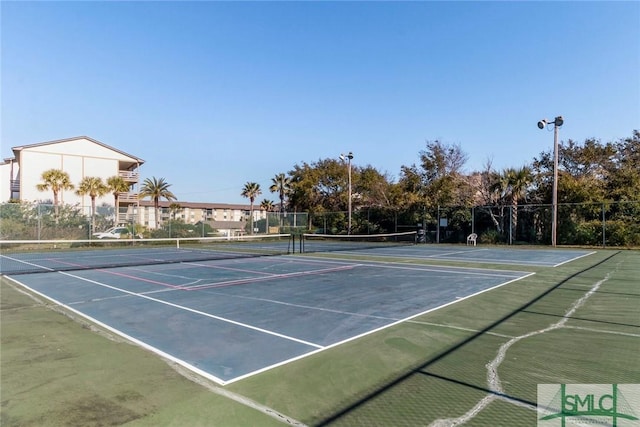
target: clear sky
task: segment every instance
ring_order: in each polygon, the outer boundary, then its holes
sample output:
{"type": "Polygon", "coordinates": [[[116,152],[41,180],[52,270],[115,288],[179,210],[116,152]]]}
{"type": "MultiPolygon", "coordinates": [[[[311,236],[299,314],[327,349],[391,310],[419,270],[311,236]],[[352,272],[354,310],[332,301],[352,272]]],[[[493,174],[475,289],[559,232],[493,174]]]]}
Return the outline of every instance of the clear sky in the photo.
{"type": "Polygon", "coordinates": [[[460,145],[468,155],[467,172],[478,170],[491,158],[496,169],[526,165],[542,152],[553,148],[553,133],[537,129],[537,120],[565,116],[559,139],[581,141],[593,137],[605,142],[627,137],[640,127],[640,2],[88,2],[1,2],[1,157],[11,157],[10,147],[85,135],[143,159],[142,177],[165,178],[180,201],[249,203],[239,195],[246,182],[259,182],[263,191],[257,202],[267,198],[277,203],[278,195],[268,191],[272,176],[290,171],[295,164],[333,157],[352,150],[355,166],[371,165],[397,179],[402,165],[416,164],[428,140],[460,145]]]}

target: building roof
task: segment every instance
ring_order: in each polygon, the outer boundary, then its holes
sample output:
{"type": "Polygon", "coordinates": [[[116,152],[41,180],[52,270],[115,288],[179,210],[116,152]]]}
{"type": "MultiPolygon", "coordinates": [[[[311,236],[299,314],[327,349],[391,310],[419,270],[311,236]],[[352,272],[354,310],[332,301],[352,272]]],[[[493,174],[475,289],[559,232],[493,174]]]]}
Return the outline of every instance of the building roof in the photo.
{"type": "MultiPolygon", "coordinates": [[[[173,204],[178,204],[181,208],[198,209],[220,209],[243,210],[250,210],[251,206],[248,204],[236,204],[216,203],[194,202],[172,201],[165,201],[159,201],[159,207],[164,208],[169,208],[173,204]]],[[[140,200],[139,205],[153,207],[154,205],[153,200],[140,200]]],[[[254,210],[259,210],[258,206],[254,205],[254,210]]]]}
{"type": "MultiPolygon", "coordinates": [[[[123,151],[115,148],[96,140],[86,136],[78,136],[76,137],[56,140],[24,145],[12,147],[12,150],[16,158],[18,158],[21,151],[25,149],[55,144],[77,140],[81,139],[85,139],[103,147],[123,155],[130,158],[135,162],[141,165],[146,161],[123,151]]],[[[3,159],[7,162],[13,159],[3,159]]]]}

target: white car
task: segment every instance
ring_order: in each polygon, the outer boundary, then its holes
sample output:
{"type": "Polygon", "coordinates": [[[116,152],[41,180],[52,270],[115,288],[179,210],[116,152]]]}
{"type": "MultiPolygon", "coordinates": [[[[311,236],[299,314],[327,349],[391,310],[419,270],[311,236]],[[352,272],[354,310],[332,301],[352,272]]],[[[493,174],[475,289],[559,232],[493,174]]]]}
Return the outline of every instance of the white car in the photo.
{"type": "Polygon", "coordinates": [[[103,232],[93,233],[93,237],[98,239],[111,238],[118,239],[126,236],[127,238],[130,233],[128,228],[124,227],[113,227],[103,232]]]}

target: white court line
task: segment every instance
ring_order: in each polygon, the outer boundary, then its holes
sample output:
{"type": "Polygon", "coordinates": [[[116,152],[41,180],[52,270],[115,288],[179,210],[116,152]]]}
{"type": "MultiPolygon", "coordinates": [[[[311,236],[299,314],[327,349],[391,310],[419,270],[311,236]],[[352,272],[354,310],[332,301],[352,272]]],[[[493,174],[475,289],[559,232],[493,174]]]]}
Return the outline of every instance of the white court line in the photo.
{"type": "MultiPolygon", "coordinates": [[[[382,326],[348,338],[346,339],[312,351],[262,368],[237,377],[227,381],[226,384],[230,384],[287,364],[316,354],[358,339],[363,337],[411,320],[421,316],[467,299],[474,297],[481,294],[506,285],[524,278],[528,275],[511,280],[477,292],[444,304],[424,311],[382,326]]],[[[532,272],[530,275],[536,274],[532,272]]]]}
{"type": "Polygon", "coordinates": [[[306,341],[265,329],[217,316],[187,307],[165,301],[141,294],[133,292],[86,278],[65,272],[58,272],[61,274],[94,284],[114,290],[162,304],[207,317],[253,330],[288,340],[296,342],[317,348],[324,348],[317,344],[306,341]]]}
{"type": "Polygon", "coordinates": [[[159,349],[150,345],[143,341],[135,338],[94,318],[59,301],[28,286],[12,277],[6,277],[32,292],[52,302],[101,327],[136,344],[145,349],[157,354],[162,357],[186,368],[205,378],[220,384],[224,385],[225,381],[215,376],[192,365],[181,359],[175,357],[170,354],[166,353],[159,349]]]}
{"type": "MultiPolygon", "coordinates": [[[[482,331],[475,329],[443,324],[427,322],[418,321],[414,320],[410,320],[406,322],[421,325],[425,325],[445,328],[477,333],[482,331]]],[[[513,336],[487,331],[485,331],[482,333],[489,335],[505,338],[513,338],[513,336]]]]}
{"type": "MultiPolygon", "coordinates": [[[[144,342],[134,338],[85,314],[34,290],[32,291],[92,321],[108,330],[133,342],[204,377],[222,385],[227,385],[275,368],[358,339],[365,336],[372,334],[456,303],[517,281],[535,274],[531,273],[521,272],[526,274],[491,287],[402,319],[396,319],[390,318],[390,323],[334,343],[327,346],[323,346],[260,328],[227,319],[137,293],[126,290],[71,274],[67,272],[58,272],[58,273],[122,292],[130,295],[135,296],[219,320],[307,345],[316,349],[308,352],[253,371],[226,381],[189,364],[185,361],[170,355],[144,342]]],[[[380,267],[384,265],[394,268],[426,271],[430,270],[448,273],[468,274],[470,268],[447,266],[441,269],[426,268],[417,268],[423,266],[415,265],[409,266],[405,264],[373,261],[367,263],[371,266],[380,267]]],[[[319,272],[335,271],[346,268],[352,268],[368,265],[366,264],[347,262],[340,260],[337,264],[343,264],[342,268],[332,268],[314,271],[319,272]]],[[[305,257],[305,262],[336,263],[322,259],[316,260],[305,257]]],[[[505,274],[505,270],[494,270],[505,274]]],[[[26,288],[31,289],[27,286],[18,282],[26,288]]],[[[493,276],[503,276],[494,273],[493,276]]]]}
{"type": "Polygon", "coordinates": [[[30,266],[39,268],[48,271],[54,271],[56,270],[46,267],[33,263],[22,260],[8,256],[4,255],[0,255],[0,257],[8,259],[17,262],[25,264],[30,266]]]}
{"type": "Polygon", "coordinates": [[[471,270],[477,274],[501,277],[512,277],[516,274],[530,275],[534,273],[526,271],[514,270],[508,270],[488,269],[473,267],[463,267],[443,265],[427,265],[401,262],[368,260],[366,261],[359,260],[357,263],[344,258],[322,257],[304,256],[305,260],[316,263],[329,263],[334,264],[336,263],[348,265],[373,266],[388,266],[389,268],[412,269],[433,272],[439,272],[459,274],[469,274],[467,270],[471,270]]]}
{"type": "Polygon", "coordinates": [[[569,262],[588,256],[592,255],[596,253],[596,251],[593,251],[573,258],[557,264],[553,265],[553,267],[557,267],[569,262]]]}
{"type": "Polygon", "coordinates": [[[592,332],[607,334],[619,335],[623,336],[627,336],[631,337],[640,338],[640,334],[629,333],[623,332],[604,330],[599,329],[595,328],[590,328],[575,326],[564,326],[565,328],[572,329],[582,330],[592,332]]]}
{"type": "MultiPolygon", "coordinates": [[[[393,258],[426,259],[439,259],[458,262],[468,262],[490,264],[519,265],[543,267],[556,267],[583,257],[597,253],[595,251],[566,260],[556,264],[550,261],[507,260],[465,257],[456,257],[446,258],[449,256],[459,254],[467,254],[475,252],[492,250],[489,248],[472,250],[466,250],[427,255],[415,254],[411,252],[404,251],[393,254],[387,252],[383,253],[365,250],[351,251],[339,251],[340,254],[357,255],[362,255],[393,258]]],[[[340,258],[322,257],[326,259],[338,259],[340,258]]]]}
{"type": "Polygon", "coordinates": [[[437,257],[453,255],[465,253],[469,253],[483,251],[488,251],[487,247],[482,249],[468,250],[464,250],[449,252],[440,253],[432,255],[426,256],[427,257],[437,258],[437,257]]]}
{"type": "Polygon", "coordinates": [[[231,286],[241,284],[249,284],[272,280],[274,279],[296,277],[313,275],[344,270],[352,269],[360,265],[358,264],[351,264],[338,267],[330,268],[326,269],[297,272],[277,274],[272,274],[267,277],[249,278],[238,279],[211,283],[188,287],[181,288],[181,290],[190,291],[195,290],[215,288],[231,286]]]}

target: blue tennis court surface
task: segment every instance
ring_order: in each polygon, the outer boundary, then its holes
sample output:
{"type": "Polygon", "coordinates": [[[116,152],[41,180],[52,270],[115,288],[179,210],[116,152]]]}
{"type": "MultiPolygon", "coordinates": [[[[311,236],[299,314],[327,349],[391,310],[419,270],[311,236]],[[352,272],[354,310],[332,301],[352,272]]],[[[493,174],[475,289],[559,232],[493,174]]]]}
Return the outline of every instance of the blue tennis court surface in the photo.
{"type": "MultiPolygon", "coordinates": [[[[504,248],[472,246],[455,246],[419,244],[413,245],[359,249],[355,246],[352,252],[343,246],[338,252],[342,254],[352,254],[360,256],[371,256],[394,257],[418,259],[429,259],[455,261],[473,263],[484,263],[527,266],[555,267],[578,258],[592,254],[594,251],[563,249],[532,249],[512,247],[504,248]]],[[[330,251],[330,244],[326,244],[327,248],[322,248],[323,242],[314,243],[317,247],[317,252],[330,251]]],[[[312,245],[310,252],[314,250],[312,245]]]]}
{"type": "Polygon", "coordinates": [[[203,261],[158,265],[30,274],[13,276],[14,280],[115,332],[218,383],[225,384],[389,326],[436,308],[521,278],[529,274],[525,272],[421,266],[402,264],[348,262],[286,256],[203,261]]]}

